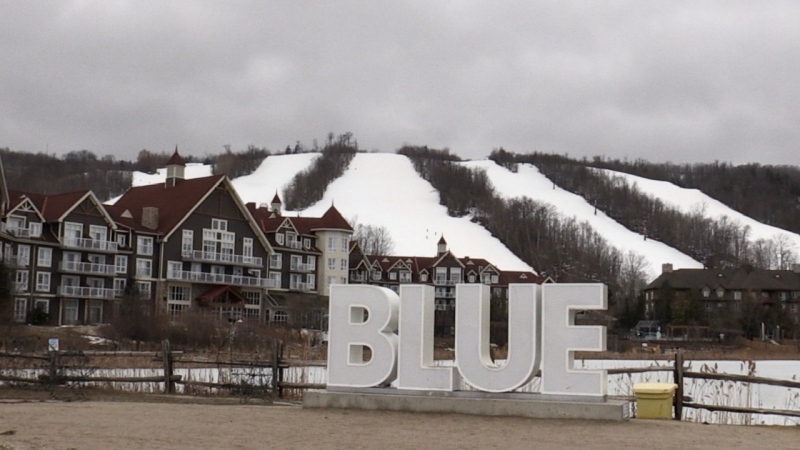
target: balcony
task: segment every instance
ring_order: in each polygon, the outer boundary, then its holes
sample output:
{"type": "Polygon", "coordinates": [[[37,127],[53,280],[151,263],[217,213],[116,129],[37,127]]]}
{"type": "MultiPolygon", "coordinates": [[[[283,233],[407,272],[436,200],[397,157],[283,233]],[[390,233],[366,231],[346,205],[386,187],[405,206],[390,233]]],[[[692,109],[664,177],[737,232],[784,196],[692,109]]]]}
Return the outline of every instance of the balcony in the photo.
{"type": "Polygon", "coordinates": [[[14,256],[6,255],[3,259],[5,264],[11,267],[27,267],[29,264],[29,258],[26,260],[20,259],[20,256],[14,256]]]}
{"type": "Polygon", "coordinates": [[[183,259],[191,261],[200,261],[234,265],[238,265],[258,267],[262,267],[262,258],[258,257],[212,252],[206,252],[199,250],[188,250],[182,252],[183,259]]]}
{"type": "Polygon", "coordinates": [[[309,272],[313,272],[315,269],[315,264],[305,263],[292,263],[290,267],[291,272],[292,271],[309,272]]]}
{"type": "Polygon", "coordinates": [[[93,275],[112,276],[116,274],[116,269],[114,265],[78,262],[70,261],[63,261],[59,263],[59,270],[65,272],[89,274],[93,275]]]}
{"type": "Polygon", "coordinates": [[[351,273],[350,279],[353,281],[358,282],[365,282],[367,277],[364,273],[351,273]]]}
{"type": "Polygon", "coordinates": [[[293,249],[303,249],[303,246],[301,242],[299,241],[287,241],[287,245],[286,246],[293,249]]]}
{"type": "Polygon", "coordinates": [[[116,291],[111,288],[85,287],[78,286],[58,286],[58,295],[66,297],[88,298],[97,299],[114,299],[116,295],[116,291]]]}
{"type": "Polygon", "coordinates": [[[173,270],[167,272],[167,278],[173,280],[178,280],[214,284],[222,284],[252,287],[271,288],[275,288],[273,280],[255,277],[249,277],[237,275],[221,274],[204,272],[184,271],[177,271],[173,270]]]}
{"type": "Polygon", "coordinates": [[[108,241],[85,238],[65,237],[62,244],[66,247],[84,249],[96,251],[111,252],[118,252],[118,243],[113,241],[108,241]]]}
{"type": "Polygon", "coordinates": [[[23,238],[40,237],[41,235],[41,228],[38,228],[32,231],[30,227],[26,228],[14,227],[8,227],[6,231],[11,234],[17,237],[23,238]]]}
{"type": "Polygon", "coordinates": [[[289,289],[291,290],[302,291],[313,291],[315,286],[311,283],[295,282],[291,282],[290,285],[289,289]]]}

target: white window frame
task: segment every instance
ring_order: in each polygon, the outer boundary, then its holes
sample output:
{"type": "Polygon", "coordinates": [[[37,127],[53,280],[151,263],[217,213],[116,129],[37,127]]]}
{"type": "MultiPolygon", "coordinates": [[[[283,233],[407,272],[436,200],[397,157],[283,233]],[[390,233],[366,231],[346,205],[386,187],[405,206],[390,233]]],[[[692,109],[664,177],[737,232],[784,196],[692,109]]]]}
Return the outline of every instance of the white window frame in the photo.
{"type": "Polygon", "coordinates": [[[154,238],[150,236],[137,236],[137,253],[141,255],[145,255],[152,256],[154,251],[154,238]]]}
{"type": "Polygon", "coordinates": [[[38,249],[37,262],[38,267],[52,267],[52,248],[46,247],[39,247],[38,249]]]}
{"type": "Polygon", "coordinates": [[[17,270],[15,276],[15,286],[17,290],[23,292],[27,292],[29,288],[29,272],[26,270],[17,270]]]}
{"type": "Polygon", "coordinates": [[[193,230],[189,229],[184,229],[182,232],[182,240],[181,249],[184,254],[193,252],[193,238],[194,240],[193,230]]]}
{"type": "Polygon", "coordinates": [[[30,245],[17,245],[17,261],[20,266],[27,267],[30,263],[30,245]]]}
{"type": "Polygon", "coordinates": [[[141,258],[136,258],[136,277],[139,278],[143,277],[148,278],[152,278],[152,268],[153,264],[151,259],[141,258]],[[147,270],[142,270],[145,269],[145,265],[147,270]]]}
{"type": "Polygon", "coordinates": [[[227,231],[227,220],[212,218],[211,229],[217,231],[227,231]]]}
{"type": "Polygon", "coordinates": [[[90,238],[96,241],[107,241],[107,235],[108,231],[107,227],[98,225],[89,225],[89,234],[90,238]]]}
{"type": "Polygon", "coordinates": [[[29,233],[30,237],[40,237],[42,234],[42,224],[39,222],[30,222],[28,226],[29,230],[29,233]]]}
{"type": "Polygon", "coordinates": [[[128,273],[128,255],[115,255],[115,273],[128,273]]]}
{"type": "Polygon", "coordinates": [[[36,292],[49,292],[51,283],[51,272],[36,272],[36,292]]]}

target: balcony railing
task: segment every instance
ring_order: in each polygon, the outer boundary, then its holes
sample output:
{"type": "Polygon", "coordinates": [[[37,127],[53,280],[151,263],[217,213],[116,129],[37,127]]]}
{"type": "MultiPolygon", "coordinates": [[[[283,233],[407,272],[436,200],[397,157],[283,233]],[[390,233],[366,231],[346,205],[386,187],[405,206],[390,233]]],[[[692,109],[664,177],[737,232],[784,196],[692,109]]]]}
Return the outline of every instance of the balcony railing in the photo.
{"type": "Polygon", "coordinates": [[[258,267],[262,266],[262,258],[258,257],[212,252],[207,252],[199,250],[188,250],[182,252],[182,257],[187,260],[194,261],[202,261],[237,265],[258,266],[258,267]]]}
{"type": "Polygon", "coordinates": [[[88,274],[112,276],[116,273],[116,268],[114,265],[91,263],[68,261],[63,261],[59,263],[59,270],[66,272],[84,273],[88,274]]]}
{"type": "Polygon", "coordinates": [[[292,271],[297,271],[310,272],[315,270],[315,266],[314,264],[306,263],[292,263],[290,267],[291,272],[292,271]]]}
{"type": "Polygon", "coordinates": [[[195,282],[215,284],[224,284],[242,286],[270,288],[275,288],[274,284],[272,280],[263,278],[242,276],[238,275],[220,274],[204,272],[168,270],[167,275],[167,279],[190,281],[195,282]]]}
{"type": "Polygon", "coordinates": [[[290,285],[289,289],[291,290],[306,291],[310,291],[314,290],[313,284],[309,283],[297,282],[291,282],[290,285]]]}
{"type": "Polygon", "coordinates": [[[69,247],[93,250],[98,251],[114,252],[118,251],[118,243],[113,241],[98,240],[85,238],[65,237],[63,241],[63,246],[69,247]]]}
{"type": "Polygon", "coordinates": [[[7,228],[7,232],[17,237],[27,238],[34,237],[39,237],[41,234],[41,228],[37,229],[35,234],[31,232],[30,227],[26,228],[12,227],[7,228]]]}
{"type": "Polygon", "coordinates": [[[27,267],[29,264],[29,259],[28,261],[24,261],[19,258],[19,256],[14,256],[6,255],[3,259],[3,260],[8,266],[17,267],[27,267]]]}
{"type": "Polygon", "coordinates": [[[87,287],[77,286],[58,286],[58,295],[66,297],[92,298],[97,299],[115,299],[115,289],[109,288],[87,287]]]}
{"type": "Polygon", "coordinates": [[[293,249],[302,249],[303,247],[302,242],[298,241],[287,241],[287,245],[286,246],[293,249]]]}
{"type": "Polygon", "coordinates": [[[350,277],[351,280],[359,282],[363,282],[366,281],[367,276],[363,273],[352,273],[350,277]]]}

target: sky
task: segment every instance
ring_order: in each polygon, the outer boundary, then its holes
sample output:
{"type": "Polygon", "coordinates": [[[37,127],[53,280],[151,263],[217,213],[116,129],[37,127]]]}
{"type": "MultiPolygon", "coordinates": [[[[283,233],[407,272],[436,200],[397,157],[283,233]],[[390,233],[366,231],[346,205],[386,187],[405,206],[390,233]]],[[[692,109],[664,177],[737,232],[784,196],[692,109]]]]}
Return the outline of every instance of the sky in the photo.
{"type": "Polygon", "coordinates": [[[328,133],[352,132],[362,149],[392,152],[406,144],[446,148],[466,159],[482,159],[498,146],[517,153],[540,152],[681,163],[721,161],[800,165],[800,82],[800,2],[792,1],[406,1],[140,1],[104,0],[0,1],[0,148],[56,154],[82,149],[132,160],[141,149],[168,153],[178,144],[183,154],[199,156],[255,145],[276,152],[299,141],[308,148],[316,138],[322,145],[328,133]]]}

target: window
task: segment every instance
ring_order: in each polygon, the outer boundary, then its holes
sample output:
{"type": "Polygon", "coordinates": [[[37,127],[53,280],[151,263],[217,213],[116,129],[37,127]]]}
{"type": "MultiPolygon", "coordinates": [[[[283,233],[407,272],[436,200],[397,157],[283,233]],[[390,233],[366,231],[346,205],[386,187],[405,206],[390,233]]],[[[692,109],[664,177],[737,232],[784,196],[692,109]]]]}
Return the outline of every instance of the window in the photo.
{"type": "Polygon", "coordinates": [[[374,280],[380,280],[382,277],[382,271],[378,269],[375,269],[371,270],[371,278],[374,280]]]}
{"type": "Polygon", "coordinates": [[[52,263],[52,248],[40,247],[38,251],[37,265],[41,267],[51,267],[52,263]]]}
{"type": "Polygon", "coordinates": [[[64,316],[66,324],[73,325],[78,323],[78,319],[79,299],[66,299],[65,304],[65,316],[64,316]]]}
{"type": "Polygon", "coordinates": [[[451,268],[450,271],[450,282],[454,284],[456,283],[460,283],[462,280],[462,273],[460,268],[451,268]]]}
{"type": "Polygon", "coordinates": [[[137,265],[136,266],[136,277],[144,277],[148,278],[152,277],[152,261],[148,259],[140,259],[140,258],[136,260],[137,265]]]}
{"type": "Polygon", "coordinates": [[[786,292],[779,292],[779,299],[782,301],[786,301],[788,298],[788,293],[786,292]]]}
{"type": "Polygon", "coordinates": [[[288,314],[286,311],[278,310],[274,311],[272,319],[273,323],[284,324],[288,322],[288,314]]]}
{"type": "Polygon", "coordinates": [[[277,288],[281,288],[281,273],[279,272],[269,272],[269,279],[271,282],[272,287],[277,288]]]}
{"type": "Polygon", "coordinates": [[[470,283],[474,283],[476,279],[476,277],[474,273],[471,273],[468,278],[470,283]]]}
{"type": "Polygon", "coordinates": [[[176,261],[168,261],[168,264],[167,269],[170,277],[176,277],[182,271],[183,267],[183,266],[182,262],[176,261]]]}
{"type": "Polygon", "coordinates": [[[193,230],[188,230],[184,229],[182,232],[182,255],[191,255],[193,248],[193,230]]]}
{"type": "Polygon", "coordinates": [[[389,275],[389,279],[393,281],[397,280],[397,272],[390,272],[389,275]]]}
{"type": "Polygon", "coordinates": [[[227,222],[226,220],[218,219],[212,219],[212,228],[213,230],[222,231],[227,231],[227,222]]]}
{"type": "Polygon", "coordinates": [[[269,256],[269,268],[272,269],[279,269],[284,266],[283,265],[283,257],[284,256],[279,253],[274,253],[270,255],[269,256]]]}
{"type": "Polygon", "coordinates": [[[343,258],[344,259],[340,259],[340,270],[345,271],[349,270],[348,269],[348,260],[343,258]]]}
{"type": "Polygon", "coordinates": [[[304,269],[302,261],[303,261],[303,256],[301,255],[292,255],[290,256],[291,260],[291,269],[294,270],[302,270],[304,269]]]}
{"type": "Polygon", "coordinates": [[[316,289],[315,284],[315,276],[312,274],[307,274],[306,277],[306,283],[309,290],[314,290],[316,289]]]}
{"type": "Polygon", "coordinates": [[[142,236],[138,236],[137,241],[137,253],[144,255],[153,255],[153,237],[142,236]]]}
{"type": "Polygon", "coordinates": [[[310,249],[311,244],[309,243],[311,242],[309,238],[304,238],[303,241],[303,245],[305,249],[310,249]]]}
{"type": "Polygon", "coordinates": [[[25,322],[27,314],[27,298],[15,298],[14,305],[14,321],[19,322],[25,322]]]}
{"type": "Polygon", "coordinates": [[[341,238],[341,246],[342,252],[346,252],[348,250],[349,244],[349,236],[345,235],[344,234],[341,238]]]}
{"type": "Polygon", "coordinates": [[[337,251],[337,241],[336,236],[328,236],[328,251],[337,251]]]}
{"type": "Polygon", "coordinates": [[[75,240],[81,238],[83,230],[83,225],[79,223],[65,222],[64,225],[64,236],[68,241],[72,241],[74,243],[71,245],[75,245],[75,240]]]}
{"type": "Polygon", "coordinates": [[[336,259],[334,258],[327,258],[327,262],[328,270],[335,270],[336,266],[336,259]]]}
{"type": "Polygon", "coordinates": [[[316,269],[316,257],[311,255],[308,255],[306,259],[308,265],[308,269],[312,271],[316,269]]]}
{"type": "Polygon", "coordinates": [[[21,270],[16,272],[15,283],[18,291],[24,292],[28,290],[28,285],[29,275],[28,271],[23,271],[21,270]]]}
{"type": "Polygon", "coordinates": [[[36,291],[48,292],[50,289],[51,274],[48,272],[37,272],[36,277],[36,291]]]}
{"type": "Polygon", "coordinates": [[[177,317],[190,308],[190,305],[184,304],[179,304],[171,303],[167,305],[167,310],[168,314],[172,317],[177,317]]]}
{"type": "Polygon", "coordinates": [[[168,301],[173,302],[190,303],[191,299],[191,288],[186,286],[169,286],[168,293],[168,301]]]}
{"type": "Polygon", "coordinates": [[[116,239],[116,241],[119,247],[126,247],[127,245],[127,235],[125,234],[117,234],[116,239]]]}
{"type": "Polygon", "coordinates": [[[149,298],[151,294],[151,283],[149,282],[145,282],[137,281],[136,284],[136,288],[140,295],[140,296],[144,297],[149,298]]]}
{"type": "Polygon", "coordinates": [[[426,273],[421,273],[420,276],[420,282],[427,282],[428,278],[428,274],[426,273]]]}
{"type": "Polygon", "coordinates": [[[42,232],[42,224],[38,222],[31,222],[29,225],[29,233],[31,237],[40,237],[42,232]]]}
{"type": "Polygon", "coordinates": [[[722,288],[717,288],[716,291],[716,296],[719,298],[723,297],[724,293],[724,289],[722,288]]]}
{"type": "Polygon", "coordinates": [[[19,245],[17,249],[17,256],[19,265],[25,267],[29,265],[30,261],[30,247],[27,245],[19,245]]]}
{"type": "Polygon", "coordinates": [[[49,307],[50,301],[47,299],[35,299],[34,302],[34,308],[39,309],[43,312],[45,313],[49,313],[49,307]]]}
{"type": "Polygon", "coordinates": [[[402,282],[411,282],[411,272],[409,271],[400,271],[399,274],[399,281],[402,282]]]}
{"type": "Polygon", "coordinates": [[[491,280],[492,284],[497,284],[499,281],[499,275],[495,274],[491,276],[491,280]]]}
{"type": "Polygon", "coordinates": [[[128,273],[128,257],[125,255],[115,255],[115,273],[128,273]]]}
{"type": "Polygon", "coordinates": [[[244,262],[248,263],[252,262],[253,252],[253,238],[243,238],[242,245],[242,251],[244,262]]]}
{"type": "Polygon", "coordinates": [[[106,241],[107,233],[107,229],[105,226],[91,225],[90,224],[89,231],[90,238],[96,241],[106,241]]]}
{"type": "Polygon", "coordinates": [[[88,322],[94,324],[102,322],[103,318],[103,302],[99,300],[90,300],[88,304],[89,313],[88,322]]]}
{"type": "Polygon", "coordinates": [[[284,235],[283,233],[279,233],[277,234],[276,235],[276,242],[280,245],[284,245],[284,235]]]}
{"type": "Polygon", "coordinates": [[[242,293],[245,299],[245,305],[251,307],[260,307],[261,301],[261,293],[257,291],[243,291],[242,293]]]}
{"type": "Polygon", "coordinates": [[[734,299],[737,300],[741,300],[742,298],[742,292],[740,291],[734,291],[734,299]]]}
{"type": "Polygon", "coordinates": [[[119,297],[123,296],[125,292],[126,284],[127,280],[123,278],[115,278],[113,281],[113,287],[115,292],[115,296],[119,297]]]}
{"type": "Polygon", "coordinates": [[[708,298],[710,295],[710,289],[706,288],[703,288],[702,291],[702,295],[704,298],[708,298]]]}

